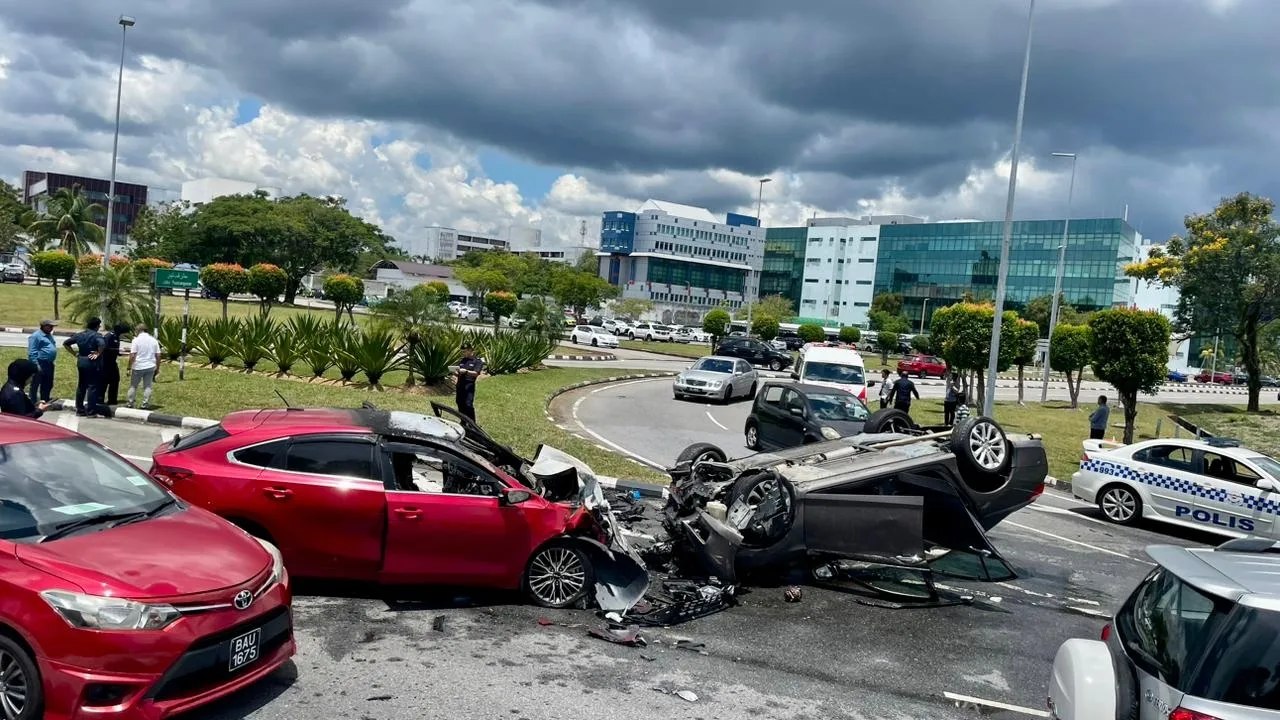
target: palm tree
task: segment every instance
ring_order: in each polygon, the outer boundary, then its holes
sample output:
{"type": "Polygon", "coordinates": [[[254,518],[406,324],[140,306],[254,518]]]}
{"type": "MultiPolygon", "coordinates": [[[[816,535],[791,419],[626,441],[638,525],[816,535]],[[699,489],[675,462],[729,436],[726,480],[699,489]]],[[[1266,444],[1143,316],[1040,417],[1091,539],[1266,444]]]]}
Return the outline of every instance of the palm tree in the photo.
{"type": "Polygon", "coordinates": [[[106,231],[98,222],[98,218],[106,215],[103,206],[88,201],[77,184],[69,188],[59,188],[49,200],[45,211],[37,214],[33,211],[26,213],[24,220],[28,230],[34,237],[48,244],[53,244],[77,258],[89,251],[92,245],[103,246],[106,231]]]}
{"type": "MultiPolygon", "coordinates": [[[[396,293],[377,305],[375,311],[375,325],[398,332],[404,342],[404,353],[409,357],[413,357],[416,347],[433,327],[449,324],[453,319],[446,306],[434,292],[424,286],[418,286],[409,291],[396,293]]],[[[414,386],[414,373],[410,366],[406,386],[414,386]]]]}
{"type": "Polygon", "coordinates": [[[109,327],[117,323],[132,324],[147,317],[154,312],[146,287],[139,282],[136,271],[129,266],[107,268],[81,276],[81,285],[72,295],[67,307],[73,317],[82,320],[98,314],[105,303],[106,313],[102,319],[105,327],[109,327]]]}

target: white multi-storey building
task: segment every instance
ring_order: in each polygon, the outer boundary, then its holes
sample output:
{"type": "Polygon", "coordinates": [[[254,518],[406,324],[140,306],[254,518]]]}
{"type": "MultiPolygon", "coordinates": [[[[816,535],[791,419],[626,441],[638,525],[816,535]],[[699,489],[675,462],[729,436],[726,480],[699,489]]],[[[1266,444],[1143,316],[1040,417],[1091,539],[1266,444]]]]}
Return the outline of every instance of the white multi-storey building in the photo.
{"type": "Polygon", "coordinates": [[[413,238],[398,239],[397,243],[409,256],[435,262],[446,262],[454,260],[471,251],[510,250],[511,246],[510,240],[487,236],[467,231],[460,231],[454,228],[435,226],[423,228],[423,234],[413,238]]]}
{"type": "Polygon", "coordinates": [[[650,199],[634,212],[614,211],[604,213],[599,253],[601,277],[620,288],[620,297],[645,299],[654,302],[657,317],[668,323],[697,323],[708,310],[724,305],[737,309],[753,291],[747,284],[757,285],[762,267],[765,235],[756,218],[731,213],[720,219],[706,209],[650,199]]]}
{"type": "Polygon", "coordinates": [[[892,216],[865,216],[861,218],[814,218],[807,223],[804,271],[799,312],[800,317],[825,323],[836,322],[844,326],[867,327],[875,286],[876,266],[881,226],[924,222],[920,218],[896,215],[892,216]]]}
{"type": "Polygon", "coordinates": [[[238,195],[251,195],[261,190],[267,193],[268,197],[277,197],[281,194],[279,188],[260,186],[252,182],[221,178],[204,178],[182,183],[180,196],[182,200],[194,204],[207,203],[218,197],[238,195]]]}

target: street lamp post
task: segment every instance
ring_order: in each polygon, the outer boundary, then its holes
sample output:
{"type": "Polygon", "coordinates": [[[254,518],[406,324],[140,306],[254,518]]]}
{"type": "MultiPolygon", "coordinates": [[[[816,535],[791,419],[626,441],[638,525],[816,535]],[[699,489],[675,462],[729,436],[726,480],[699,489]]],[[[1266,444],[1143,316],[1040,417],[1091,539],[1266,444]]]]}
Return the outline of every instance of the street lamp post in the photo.
{"type": "Polygon", "coordinates": [[[1064,231],[1059,253],[1054,290],[1051,301],[1051,316],[1048,333],[1044,363],[1042,386],[1041,403],[1046,402],[1050,370],[1050,365],[1049,361],[1053,332],[1058,322],[1065,266],[1065,258],[1068,241],[1068,235],[1073,203],[1073,195],[1077,155],[1073,153],[1054,152],[1053,157],[1070,158],[1072,168],[1070,177],[1066,217],[1064,223],[1064,231]]]}
{"type": "MultiPolygon", "coordinates": [[[[753,307],[755,295],[753,281],[754,271],[749,267],[747,273],[747,282],[744,291],[744,300],[747,304],[747,333],[750,334],[752,329],[752,323],[753,307]]],[[[762,206],[762,200],[763,188],[765,184],[771,182],[771,178],[759,178],[757,206],[757,227],[762,233],[764,230],[761,216],[762,206]]],[[[750,257],[748,254],[748,265],[750,262],[750,257]]]]}
{"type": "MultiPolygon", "coordinates": [[[[127,35],[128,28],[134,26],[136,21],[133,17],[121,15],[118,22],[122,29],[122,38],[115,113],[115,124],[107,206],[107,213],[102,262],[104,270],[110,267],[112,229],[114,215],[115,189],[117,168],[120,127],[122,87],[127,35]]],[[[101,304],[101,316],[105,319],[107,312],[107,304],[105,296],[101,304]]]]}
{"type": "Polygon", "coordinates": [[[927,306],[929,299],[928,297],[924,297],[921,315],[920,328],[920,332],[922,335],[925,331],[926,316],[927,310],[927,306]]]}
{"type": "Polygon", "coordinates": [[[994,310],[992,336],[983,412],[988,417],[993,416],[1001,337],[1002,323],[1010,259],[1012,227],[1019,157],[1033,36],[1035,0],[1030,0],[1027,31],[1014,138],[1011,154],[1011,165],[994,310]]]}

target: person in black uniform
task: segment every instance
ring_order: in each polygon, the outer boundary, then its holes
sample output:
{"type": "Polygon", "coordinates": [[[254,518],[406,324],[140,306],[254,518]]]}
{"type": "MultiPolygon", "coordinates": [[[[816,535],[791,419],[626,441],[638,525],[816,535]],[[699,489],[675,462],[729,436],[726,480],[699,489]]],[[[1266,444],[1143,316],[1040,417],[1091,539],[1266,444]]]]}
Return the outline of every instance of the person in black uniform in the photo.
{"type": "Polygon", "coordinates": [[[111,410],[103,404],[102,391],[101,357],[105,346],[104,337],[99,332],[102,320],[94,316],[88,322],[85,329],[63,342],[63,346],[70,351],[74,347],[77,353],[77,364],[78,378],[75,399],[77,415],[82,416],[100,415],[106,417],[111,417],[111,410]]]}
{"type": "Polygon", "coordinates": [[[101,359],[102,379],[104,390],[105,401],[108,406],[114,406],[118,405],[120,374],[118,363],[123,336],[129,331],[128,325],[118,322],[104,338],[105,343],[101,359]]]}
{"type": "Polygon", "coordinates": [[[905,370],[900,370],[898,381],[895,381],[893,388],[893,408],[909,414],[913,394],[916,399],[920,398],[918,391],[905,370]]]}
{"type": "Polygon", "coordinates": [[[13,414],[31,418],[40,418],[49,403],[44,402],[34,403],[24,390],[25,386],[38,371],[38,364],[26,359],[17,359],[10,363],[7,370],[7,380],[0,388],[0,413],[13,414]]]}
{"type": "Polygon", "coordinates": [[[469,345],[463,345],[462,350],[463,357],[458,366],[455,397],[457,408],[462,415],[474,421],[476,418],[474,406],[476,380],[484,369],[484,361],[475,356],[473,348],[469,345]]]}

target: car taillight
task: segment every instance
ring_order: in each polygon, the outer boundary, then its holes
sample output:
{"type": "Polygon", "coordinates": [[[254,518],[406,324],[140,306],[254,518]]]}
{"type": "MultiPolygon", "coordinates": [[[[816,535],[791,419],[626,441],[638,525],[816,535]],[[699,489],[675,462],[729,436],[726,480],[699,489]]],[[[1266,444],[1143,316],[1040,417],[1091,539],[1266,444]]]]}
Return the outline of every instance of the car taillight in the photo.
{"type": "Polygon", "coordinates": [[[1045,484],[1042,482],[1038,484],[1031,494],[1030,499],[1033,501],[1044,493],[1046,488],[1045,484]]]}
{"type": "Polygon", "coordinates": [[[1109,622],[1103,628],[1101,634],[1101,639],[1104,643],[1109,640],[1111,636],[1113,627],[1109,622]]]}
{"type": "Polygon", "coordinates": [[[180,468],[165,466],[158,466],[152,470],[152,477],[168,487],[172,487],[179,481],[189,479],[194,476],[190,470],[180,468]]]}
{"type": "Polygon", "coordinates": [[[867,399],[866,388],[865,390],[865,387],[860,391],[859,398],[864,404],[867,399]]]}
{"type": "Polygon", "coordinates": [[[1221,720],[1221,718],[1182,708],[1177,708],[1168,715],[1168,720],[1221,720]]]}

